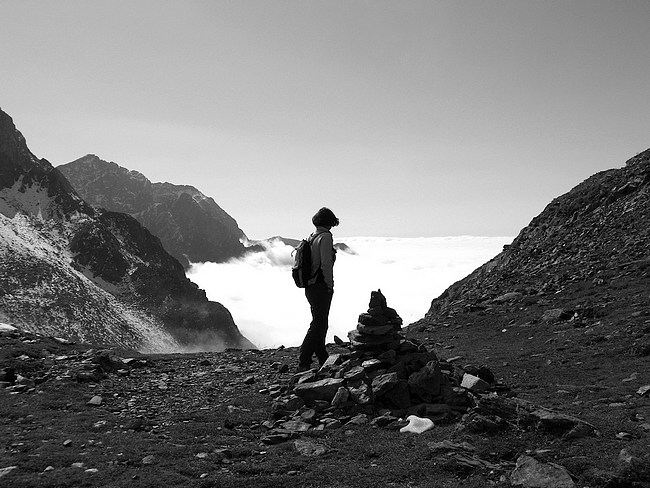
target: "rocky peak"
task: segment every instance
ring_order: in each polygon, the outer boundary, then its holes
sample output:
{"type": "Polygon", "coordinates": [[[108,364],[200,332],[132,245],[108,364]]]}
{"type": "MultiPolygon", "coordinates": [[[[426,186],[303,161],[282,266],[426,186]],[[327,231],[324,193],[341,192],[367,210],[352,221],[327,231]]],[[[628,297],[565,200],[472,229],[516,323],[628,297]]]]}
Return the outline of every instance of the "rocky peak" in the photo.
{"type": "Polygon", "coordinates": [[[153,183],[142,174],[102,160],[93,154],[59,167],[83,197],[94,206],[105,208],[111,211],[129,213],[161,240],[165,249],[188,268],[190,262],[223,261],[243,254],[244,247],[241,241],[245,236],[233,218],[217,205],[215,201],[192,186],[167,183],[153,183]]]}
{"type": "MultiPolygon", "coordinates": [[[[38,159],[28,150],[24,140],[7,114],[0,112],[0,174],[3,182],[0,188],[0,317],[31,331],[91,342],[158,351],[189,347],[199,350],[214,350],[226,347],[254,347],[238,330],[228,310],[219,303],[208,301],[204,292],[185,276],[182,265],[165,251],[160,241],[134,218],[123,213],[94,209],[79,197],[65,177],[44,159],[38,159]]],[[[93,156],[87,156],[87,163],[120,169],[93,156]]]]}
{"type": "Polygon", "coordinates": [[[11,218],[19,211],[24,214],[39,215],[45,218],[61,218],[68,217],[76,212],[92,214],[93,210],[78,196],[64,176],[50,164],[47,160],[38,158],[31,153],[22,134],[17,130],[11,117],[0,109],[0,191],[4,190],[0,198],[0,213],[11,218]]]}
{"type": "Polygon", "coordinates": [[[554,296],[589,290],[590,302],[608,294],[606,284],[612,279],[624,275],[627,283],[633,283],[644,276],[644,270],[650,262],[650,150],[646,150],[628,161],[624,167],[600,172],[592,176],[565,194],[553,200],[499,255],[447,289],[441,296],[434,300],[424,320],[433,321],[438,317],[487,306],[493,299],[508,293],[518,293],[524,300],[545,295],[554,296]]]}

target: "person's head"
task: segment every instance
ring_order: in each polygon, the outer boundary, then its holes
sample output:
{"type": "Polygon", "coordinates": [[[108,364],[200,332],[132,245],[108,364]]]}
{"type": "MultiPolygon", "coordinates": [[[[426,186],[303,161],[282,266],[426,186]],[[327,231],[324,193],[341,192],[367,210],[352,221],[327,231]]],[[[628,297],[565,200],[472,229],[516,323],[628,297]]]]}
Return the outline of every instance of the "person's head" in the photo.
{"type": "Polygon", "coordinates": [[[315,226],[319,227],[325,227],[330,228],[339,225],[339,220],[329,208],[323,207],[312,217],[312,222],[315,226]]]}

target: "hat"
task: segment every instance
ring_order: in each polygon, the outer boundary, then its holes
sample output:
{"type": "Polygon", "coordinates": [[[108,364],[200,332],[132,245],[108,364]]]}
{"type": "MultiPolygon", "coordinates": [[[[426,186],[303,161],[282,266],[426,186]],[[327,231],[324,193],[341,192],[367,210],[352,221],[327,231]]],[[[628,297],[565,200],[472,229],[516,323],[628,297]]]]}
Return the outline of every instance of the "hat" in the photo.
{"type": "Polygon", "coordinates": [[[312,222],[315,226],[319,226],[332,227],[339,225],[339,220],[329,208],[324,207],[319,209],[317,213],[312,217],[312,222]]]}

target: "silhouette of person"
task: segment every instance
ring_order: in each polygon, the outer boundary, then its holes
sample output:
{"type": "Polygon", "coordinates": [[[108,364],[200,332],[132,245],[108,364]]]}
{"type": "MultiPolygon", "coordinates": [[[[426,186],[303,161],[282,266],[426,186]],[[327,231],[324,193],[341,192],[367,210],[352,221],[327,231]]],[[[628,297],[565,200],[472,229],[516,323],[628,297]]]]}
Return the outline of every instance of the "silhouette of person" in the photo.
{"type": "Polygon", "coordinates": [[[328,355],[325,344],[325,340],[328,328],[328,319],[334,288],[333,267],[336,256],[336,251],[333,246],[333,239],[330,229],[339,224],[339,220],[330,209],[323,207],[312,217],[312,222],[316,228],[309,238],[311,253],[311,277],[305,289],[305,294],[310,306],[312,318],[311,322],[300,349],[298,372],[310,369],[313,355],[315,354],[321,366],[327,359],[328,355]]]}

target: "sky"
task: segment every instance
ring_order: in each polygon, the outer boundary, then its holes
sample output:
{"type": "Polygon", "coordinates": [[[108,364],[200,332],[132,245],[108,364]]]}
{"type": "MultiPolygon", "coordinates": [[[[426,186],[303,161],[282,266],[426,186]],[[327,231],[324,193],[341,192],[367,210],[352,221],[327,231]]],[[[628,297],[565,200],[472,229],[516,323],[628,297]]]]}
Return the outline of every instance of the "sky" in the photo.
{"type": "MultiPolygon", "coordinates": [[[[432,238],[404,238],[354,237],[337,240],[348,245],[354,254],[338,251],[334,273],[334,292],[326,341],[331,344],[335,334],[347,341],[347,333],[356,327],[359,314],[367,312],[371,291],[380,289],[385,296],[389,306],[395,309],[407,325],[424,317],[432,300],[437,297],[451,284],[467,275],[500,252],[504,244],[509,244],[513,237],[490,237],[453,236],[432,238]]],[[[194,263],[187,276],[206,291],[208,298],[222,303],[231,312],[240,331],[259,348],[300,346],[311,320],[309,306],[302,289],[297,288],[291,278],[292,248],[278,240],[265,245],[265,250],[227,263],[194,263]]]]}
{"type": "Polygon", "coordinates": [[[622,166],[626,160],[650,146],[650,1],[542,0],[311,1],[181,0],[0,0],[3,22],[0,32],[0,107],[12,116],[34,153],[58,166],[90,153],[146,175],[150,180],[192,185],[216,200],[251,238],[306,236],[312,229],[310,218],[320,206],[329,206],[342,221],[334,235],[404,237],[515,235],[553,199],[598,171],[622,166]]]}

